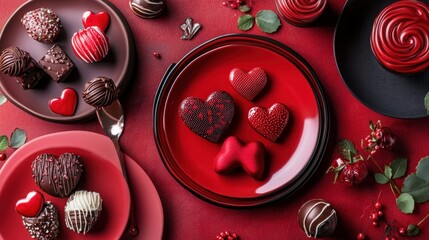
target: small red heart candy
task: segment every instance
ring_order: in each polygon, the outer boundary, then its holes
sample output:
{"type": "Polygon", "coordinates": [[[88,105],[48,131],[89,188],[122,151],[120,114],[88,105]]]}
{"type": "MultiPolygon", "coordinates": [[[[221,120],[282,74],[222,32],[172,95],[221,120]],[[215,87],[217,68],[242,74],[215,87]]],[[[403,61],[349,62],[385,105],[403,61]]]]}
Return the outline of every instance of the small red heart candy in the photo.
{"type": "Polygon", "coordinates": [[[230,73],[229,78],[230,82],[236,91],[241,95],[247,99],[251,101],[263,90],[267,83],[267,76],[264,70],[258,67],[246,72],[239,68],[234,68],[230,73]]]}
{"type": "Polygon", "coordinates": [[[104,12],[95,13],[91,11],[87,11],[85,12],[84,12],[82,17],[82,21],[84,28],[95,26],[99,27],[101,30],[105,32],[109,24],[110,20],[108,13],[104,12]]]}
{"type": "Polygon", "coordinates": [[[286,126],[288,122],[289,118],[289,111],[286,106],[280,103],[274,103],[268,110],[264,108],[260,107],[254,107],[249,110],[248,115],[248,120],[251,126],[260,134],[269,140],[275,142],[279,138],[286,126]]]}
{"type": "Polygon", "coordinates": [[[20,214],[26,217],[34,217],[38,216],[43,207],[44,202],[44,198],[42,194],[36,191],[32,191],[27,194],[26,198],[18,200],[16,204],[16,211],[20,214]]]}
{"type": "Polygon", "coordinates": [[[265,148],[263,144],[259,142],[253,142],[246,144],[236,137],[232,136],[227,138],[224,142],[220,151],[215,159],[215,171],[220,174],[226,174],[238,168],[241,168],[247,173],[257,180],[262,180],[263,178],[265,166],[265,148]]]}
{"type": "Polygon", "coordinates": [[[62,92],[61,97],[52,99],[49,102],[49,107],[51,111],[57,114],[65,116],[70,116],[74,115],[77,104],[77,94],[75,90],[71,88],[65,88],[62,92]]]}

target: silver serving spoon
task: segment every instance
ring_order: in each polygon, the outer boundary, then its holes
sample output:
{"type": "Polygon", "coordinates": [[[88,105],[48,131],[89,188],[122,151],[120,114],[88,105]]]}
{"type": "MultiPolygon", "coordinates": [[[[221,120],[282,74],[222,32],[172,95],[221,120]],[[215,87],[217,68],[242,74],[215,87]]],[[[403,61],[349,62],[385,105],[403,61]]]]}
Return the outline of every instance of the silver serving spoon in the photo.
{"type": "Polygon", "coordinates": [[[124,115],[122,107],[119,101],[117,99],[111,103],[113,104],[95,109],[99,122],[106,134],[112,141],[114,145],[120,162],[123,175],[130,189],[131,200],[130,209],[129,221],[128,234],[133,237],[138,235],[138,228],[135,219],[134,207],[131,187],[121,149],[120,150],[119,139],[122,134],[124,127],[124,115]]]}

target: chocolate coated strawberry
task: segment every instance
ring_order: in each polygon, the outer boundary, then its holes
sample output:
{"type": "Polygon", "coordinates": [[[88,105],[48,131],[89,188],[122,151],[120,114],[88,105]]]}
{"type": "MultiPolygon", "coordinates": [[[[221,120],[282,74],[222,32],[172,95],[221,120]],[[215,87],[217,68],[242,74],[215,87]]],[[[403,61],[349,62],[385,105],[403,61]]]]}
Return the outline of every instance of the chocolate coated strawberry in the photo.
{"type": "Polygon", "coordinates": [[[264,108],[260,107],[254,107],[249,110],[248,115],[248,119],[249,123],[257,132],[271,141],[274,142],[279,138],[286,126],[288,122],[289,118],[289,111],[286,106],[280,103],[274,103],[268,110],[264,108]]]}
{"type": "Polygon", "coordinates": [[[179,109],[179,115],[187,127],[200,136],[212,142],[217,142],[228,128],[232,120],[234,113],[234,106],[232,97],[227,93],[223,91],[215,91],[209,95],[205,102],[199,98],[193,97],[188,97],[181,102],[179,109]]]}
{"type": "Polygon", "coordinates": [[[267,76],[264,70],[258,67],[246,72],[239,68],[234,68],[230,73],[229,78],[230,82],[236,91],[241,95],[247,99],[251,101],[263,90],[267,83],[267,76]]]}

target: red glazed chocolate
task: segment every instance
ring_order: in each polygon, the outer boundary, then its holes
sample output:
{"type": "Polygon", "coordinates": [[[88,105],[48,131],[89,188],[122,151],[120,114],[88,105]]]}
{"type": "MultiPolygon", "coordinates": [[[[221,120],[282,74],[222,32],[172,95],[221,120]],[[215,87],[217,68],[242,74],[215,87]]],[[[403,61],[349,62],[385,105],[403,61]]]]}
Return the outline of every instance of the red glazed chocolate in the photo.
{"type": "Polygon", "coordinates": [[[103,12],[95,13],[91,11],[87,11],[83,13],[82,19],[82,23],[85,29],[86,28],[96,26],[100,28],[101,30],[105,32],[110,22],[110,18],[108,14],[109,13],[103,12]]]}
{"type": "Polygon", "coordinates": [[[100,28],[96,26],[92,26],[94,27],[90,27],[83,29],[85,30],[80,30],[73,35],[71,42],[73,51],[74,51],[75,55],[84,61],[88,63],[92,63],[101,61],[109,52],[109,45],[108,38],[100,28]]]}
{"type": "Polygon", "coordinates": [[[289,111],[286,106],[280,103],[275,103],[267,110],[261,107],[254,107],[249,110],[248,115],[248,120],[250,125],[260,134],[269,140],[275,142],[279,138],[286,126],[288,122],[289,118],[289,111]]]}
{"type": "Polygon", "coordinates": [[[187,127],[200,136],[212,142],[217,142],[229,126],[232,120],[234,113],[234,106],[232,97],[227,93],[223,91],[217,91],[210,94],[205,102],[199,98],[193,97],[188,97],[181,102],[179,109],[179,115],[187,127]]]}
{"type": "Polygon", "coordinates": [[[18,200],[16,204],[16,211],[23,216],[28,217],[36,217],[41,211],[43,207],[44,201],[44,199],[43,195],[39,192],[36,191],[32,191],[27,194],[26,198],[18,200]]]}
{"type": "Polygon", "coordinates": [[[374,22],[370,40],[372,50],[377,59],[385,68],[398,73],[411,74],[422,72],[429,68],[429,6],[422,2],[413,0],[398,1],[384,8],[377,17],[374,22]]]}
{"type": "Polygon", "coordinates": [[[276,0],[276,5],[279,12],[287,22],[297,26],[304,26],[308,25],[313,22],[321,16],[326,6],[327,0],[276,0]]]}
{"type": "Polygon", "coordinates": [[[215,171],[220,174],[226,174],[231,172],[239,168],[241,168],[247,173],[257,180],[262,180],[264,172],[265,166],[265,148],[263,144],[259,142],[253,142],[246,144],[239,139],[233,136],[227,138],[224,142],[220,151],[215,159],[215,171]]]}
{"type": "Polygon", "coordinates": [[[248,72],[246,72],[239,68],[234,68],[230,73],[229,78],[230,82],[236,91],[241,95],[247,99],[251,101],[263,90],[267,83],[267,76],[264,70],[258,67],[259,68],[255,68],[248,72]]]}
{"type": "Polygon", "coordinates": [[[78,98],[77,94],[75,90],[71,88],[65,88],[62,92],[61,96],[58,98],[54,98],[49,101],[49,107],[51,111],[57,114],[65,116],[72,116],[74,115],[77,104],[78,98]]]}

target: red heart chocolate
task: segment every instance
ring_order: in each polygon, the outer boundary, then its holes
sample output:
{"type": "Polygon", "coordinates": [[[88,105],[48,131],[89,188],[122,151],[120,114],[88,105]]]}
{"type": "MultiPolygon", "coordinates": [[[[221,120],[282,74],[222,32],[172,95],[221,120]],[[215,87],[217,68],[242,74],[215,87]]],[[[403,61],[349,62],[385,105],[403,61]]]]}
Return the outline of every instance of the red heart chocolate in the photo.
{"type": "Polygon", "coordinates": [[[241,95],[247,99],[251,101],[253,99],[263,90],[267,83],[267,76],[264,70],[258,67],[259,68],[255,68],[248,72],[243,71],[243,70],[238,68],[234,68],[230,73],[229,78],[230,82],[236,91],[241,95]]]}
{"type": "Polygon", "coordinates": [[[288,122],[289,118],[289,111],[286,106],[280,103],[274,103],[268,110],[261,107],[254,107],[249,110],[248,115],[248,120],[251,126],[260,134],[271,141],[274,142],[279,138],[286,126],[288,122]]]}
{"type": "Polygon", "coordinates": [[[220,151],[215,159],[215,170],[217,173],[224,174],[229,173],[238,168],[241,168],[247,173],[257,180],[262,180],[264,172],[265,166],[265,148],[263,144],[259,142],[253,142],[245,144],[239,139],[233,136],[227,138],[224,142],[220,151]]]}
{"type": "Polygon", "coordinates": [[[51,111],[57,114],[65,116],[70,116],[74,115],[77,104],[77,94],[75,90],[71,88],[65,88],[62,92],[61,97],[52,99],[49,102],[49,107],[51,111]]]}
{"type": "Polygon", "coordinates": [[[95,13],[91,11],[85,11],[82,17],[82,21],[84,28],[95,26],[99,27],[101,30],[105,32],[109,24],[110,20],[108,13],[104,12],[95,13]]]}
{"type": "Polygon", "coordinates": [[[199,98],[193,97],[188,97],[181,102],[179,110],[179,115],[187,127],[200,136],[212,142],[217,142],[229,126],[232,120],[234,113],[234,106],[232,97],[227,93],[223,91],[215,91],[209,95],[205,102],[199,98]]]}
{"type": "Polygon", "coordinates": [[[32,191],[27,194],[26,198],[18,200],[16,204],[16,211],[23,216],[28,217],[34,217],[38,216],[43,207],[44,202],[44,198],[43,196],[40,192],[34,191],[32,191]]]}

